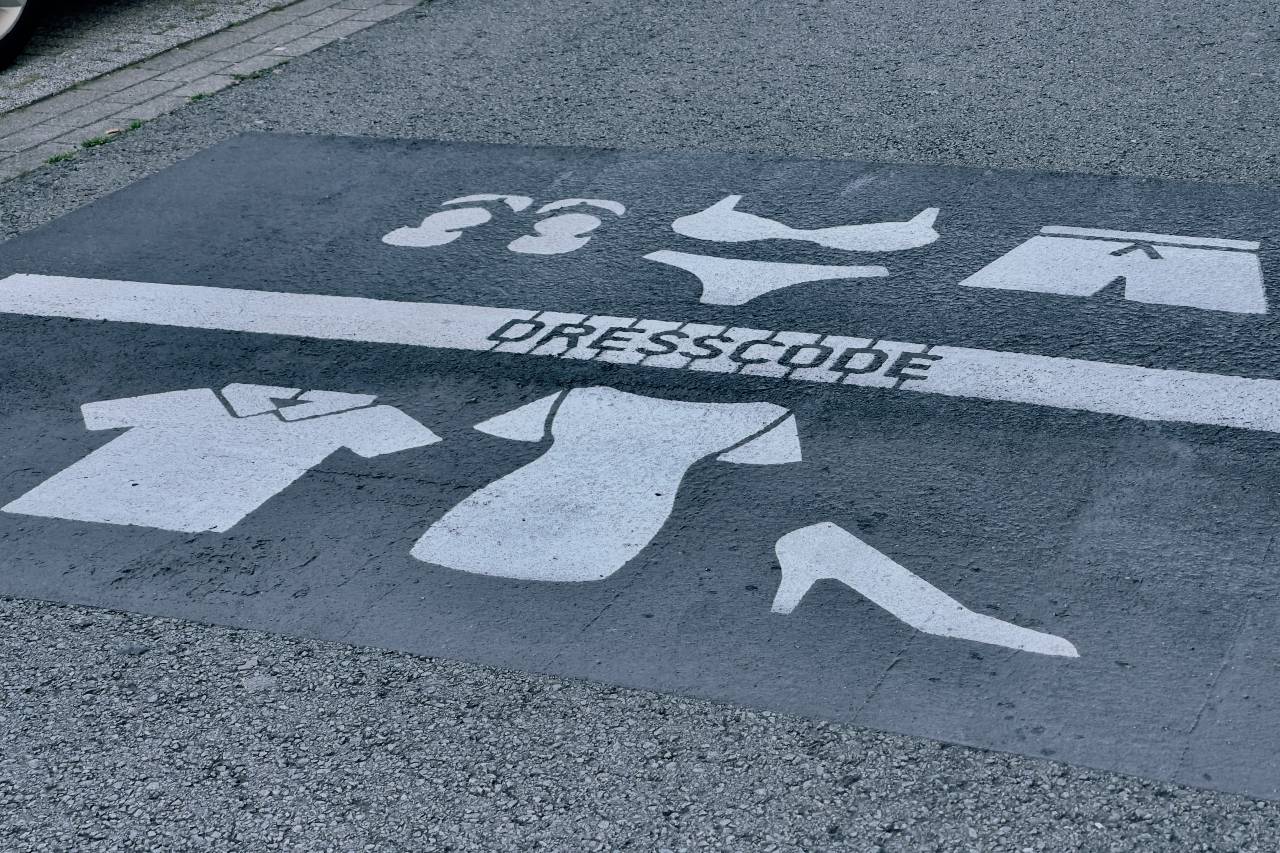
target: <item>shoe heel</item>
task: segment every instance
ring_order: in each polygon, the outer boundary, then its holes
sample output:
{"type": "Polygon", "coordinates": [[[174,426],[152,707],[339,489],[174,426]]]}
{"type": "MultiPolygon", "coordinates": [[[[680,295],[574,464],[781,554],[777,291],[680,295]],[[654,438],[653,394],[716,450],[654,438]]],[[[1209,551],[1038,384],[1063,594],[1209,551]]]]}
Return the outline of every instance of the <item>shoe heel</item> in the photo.
{"type": "Polygon", "coordinates": [[[793,570],[786,564],[782,564],[782,577],[771,607],[771,612],[779,614],[788,614],[794,611],[817,579],[813,576],[793,570]]]}
{"type": "Polygon", "coordinates": [[[791,532],[778,540],[775,551],[781,571],[781,579],[771,607],[772,613],[789,614],[795,609],[816,581],[831,576],[829,572],[823,571],[822,562],[814,546],[820,541],[824,543],[833,531],[840,531],[834,524],[822,523],[791,532]]]}

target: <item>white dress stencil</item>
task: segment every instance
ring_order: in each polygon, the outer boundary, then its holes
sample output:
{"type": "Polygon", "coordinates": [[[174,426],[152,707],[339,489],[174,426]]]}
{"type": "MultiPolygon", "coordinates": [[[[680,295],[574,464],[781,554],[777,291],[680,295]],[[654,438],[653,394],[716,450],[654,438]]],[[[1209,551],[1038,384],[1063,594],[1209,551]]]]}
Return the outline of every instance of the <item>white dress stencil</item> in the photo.
{"type": "Polygon", "coordinates": [[[373,396],[239,384],[224,388],[225,403],[210,389],[190,389],[82,405],[86,427],[91,430],[129,430],[2,508],[4,512],[189,532],[225,531],[343,446],[366,458],[436,443],[440,438],[412,418],[391,406],[370,406],[373,396]],[[297,405],[279,406],[278,400],[298,401],[297,405]]]}
{"type": "Polygon", "coordinates": [[[778,541],[776,551],[782,573],[782,579],[772,606],[773,613],[789,614],[793,611],[813,584],[822,579],[838,580],[919,631],[940,636],[974,641],[1053,656],[1079,657],[1074,645],[1061,637],[1025,628],[971,610],[836,524],[820,523],[787,534],[778,541]]]}
{"type": "Polygon", "coordinates": [[[603,387],[563,391],[477,425],[478,430],[513,440],[538,441],[550,432],[554,442],[539,458],[470,495],[431,526],[411,550],[414,558],[475,574],[544,581],[589,581],[602,579],[619,570],[648,544],[668,520],[681,482],[692,465],[710,456],[737,464],[775,464],[800,461],[801,455],[795,420],[783,407],[766,403],[698,403],[651,398],[603,387]]]}

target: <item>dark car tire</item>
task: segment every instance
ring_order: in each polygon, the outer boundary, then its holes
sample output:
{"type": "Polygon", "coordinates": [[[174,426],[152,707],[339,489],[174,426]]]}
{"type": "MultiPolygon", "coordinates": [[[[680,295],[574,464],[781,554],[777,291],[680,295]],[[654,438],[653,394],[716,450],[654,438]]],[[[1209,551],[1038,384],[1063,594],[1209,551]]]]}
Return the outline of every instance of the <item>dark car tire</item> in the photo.
{"type": "Polygon", "coordinates": [[[26,43],[33,29],[39,8],[44,5],[44,0],[25,0],[25,4],[21,7],[2,5],[15,0],[0,0],[0,38],[0,69],[6,68],[12,63],[26,43]],[[16,21],[11,15],[17,11],[16,21]]]}

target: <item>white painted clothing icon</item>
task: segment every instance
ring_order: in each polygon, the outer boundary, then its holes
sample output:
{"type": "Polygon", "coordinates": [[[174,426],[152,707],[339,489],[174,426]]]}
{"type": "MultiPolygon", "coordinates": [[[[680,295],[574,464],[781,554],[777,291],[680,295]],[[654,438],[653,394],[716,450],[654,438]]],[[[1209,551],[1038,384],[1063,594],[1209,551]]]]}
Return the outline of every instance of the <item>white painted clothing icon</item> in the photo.
{"type": "Polygon", "coordinates": [[[682,480],[693,465],[707,457],[738,464],[775,464],[800,461],[801,454],[795,420],[785,408],[767,403],[699,403],[652,398],[605,387],[590,387],[555,394],[477,425],[475,429],[511,440],[542,441],[549,432],[554,442],[540,457],[467,497],[431,526],[411,550],[414,558],[475,574],[544,581],[594,581],[610,576],[633,558],[657,535],[669,517],[682,480]]]}
{"type": "Polygon", "coordinates": [[[1053,656],[1079,657],[1074,645],[1061,637],[1022,627],[971,610],[844,529],[832,523],[820,523],[797,530],[781,538],[775,548],[783,576],[771,609],[776,613],[787,614],[793,611],[814,583],[823,579],[838,580],[919,631],[940,636],[974,641],[1053,656]]]}
{"type": "Polygon", "coordinates": [[[373,396],[234,383],[222,390],[225,403],[209,388],[191,389],[85,404],[81,411],[89,430],[127,429],[124,433],[2,508],[11,513],[189,532],[224,532],[343,446],[366,458],[432,444],[441,440],[433,432],[396,408],[372,405],[373,396]],[[281,400],[296,401],[296,405],[279,405],[281,400]]]}
{"type": "MultiPolygon", "coordinates": [[[[536,235],[527,235],[516,238],[508,244],[508,249],[516,253],[539,255],[556,255],[570,253],[587,244],[591,238],[590,234],[602,224],[602,220],[596,216],[578,211],[560,214],[535,223],[533,227],[536,235]]],[[[570,198],[551,202],[538,209],[537,213],[541,214],[576,207],[587,207],[611,212],[615,216],[623,216],[626,208],[618,202],[601,199],[570,198]]]]}
{"type": "MultiPolygon", "coordinates": [[[[671,226],[676,233],[704,241],[735,243],[774,240],[799,241],[844,251],[871,252],[893,252],[921,247],[937,241],[940,235],[934,227],[939,208],[927,208],[909,220],[834,226],[812,229],[798,229],[771,219],[737,210],[741,195],[729,195],[702,211],[676,219],[671,226]]],[[[740,305],[765,294],[800,284],[821,281],[883,277],[889,274],[887,267],[875,265],[823,265],[708,256],[664,249],[647,254],[645,259],[677,267],[693,274],[703,284],[699,302],[707,304],[740,305]]]]}
{"type": "MultiPolygon", "coordinates": [[[[616,217],[623,216],[627,209],[621,203],[605,199],[583,198],[565,198],[545,204],[535,212],[540,215],[560,211],[555,215],[532,224],[535,234],[521,236],[508,243],[508,249],[516,253],[534,255],[558,255],[573,252],[589,242],[594,231],[603,224],[600,218],[579,208],[587,208],[595,212],[606,211],[616,217]]],[[[460,238],[465,230],[492,222],[493,215],[484,203],[500,202],[516,213],[526,210],[534,202],[530,196],[489,193],[478,193],[448,200],[440,204],[447,209],[431,213],[419,225],[396,228],[381,237],[383,243],[399,247],[424,248],[446,245],[460,238]]]]}
{"type": "Polygon", "coordinates": [[[1147,303],[1180,306],[1239,313],[1267,313],[1260,260],[1253,252],[1260,247],[1257,242],[1054,226],[1047,226],[1037,235],[960,282],[963,286],[1051,293],[1073,296],[1092,296],[1116,282],[1123,282],[1125,299],[1147,303]]]}
{"type": "Polygon", "coordinates": [[[668,250],[661,250],[645,255],[644,259],[677,267],[691,273],[697,277],[702,286],[700,301],[705,304],[740,305],[766,293],[803,283],[828,280],[870,278],[888,276],[888,271],[884,266],[826,265],[801,264],[715,257],[668,250]]]}
{"type": "Polygon", "coordinates": [[[790,240],[807,242],[829,248],[847,251],[874,252],[900,251],[925,246],[937,240],[940,234],[933,227],[939,208],[927,208],[909,220],[824,227],[815,229],[797,229],[774,220],[737,210],[742,195],[729,195],[702,211],[675,219],[671,228],[678,234],[702,240],[720,242],[750,242],[764,240],[790,240]]]}
{"type": "Polygon", "coordinates": [[[492,220],[492,213],[484,207],[474,206],[482,202],[501,202],[515,212],[524,211],[532,202],[532,198],[525,196],[489,193],[480,193],[442,201],[441,206],[468,204],[473,206],[447,209],[430,214],[419,225],[396,228],[382,237],[382,242],[388,245],[403,247],[421,248],[445,245],[458,239],[466,229],[482,225],[492,220]]]}

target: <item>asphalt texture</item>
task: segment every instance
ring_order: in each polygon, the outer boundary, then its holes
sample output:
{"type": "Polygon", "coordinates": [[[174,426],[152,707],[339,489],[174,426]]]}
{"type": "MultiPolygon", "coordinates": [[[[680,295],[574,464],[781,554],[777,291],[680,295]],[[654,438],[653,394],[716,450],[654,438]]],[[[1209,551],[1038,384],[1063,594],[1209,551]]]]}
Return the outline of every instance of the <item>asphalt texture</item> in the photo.
{"type": "MultiPolygon", "coordinates": [[[[0,271],[154,283],[143,315],[44,316],[57,280],[16,291],[0,278],[0,399],[0,548],[10,559],[0,592],[290,633],[731,701],[1267,797],[1280,796],[1279,742],[1269,720],[1280,666],[1267,642],[1280,615],[1270,548],[1274,522],[1280,362],[1275,322],[1265,315],[959,286],[955,283],[1025,242],[1030,223],[1066,221],[1251,238],[1280,223],[1273,192],[1246,187],[824,161],[250,133],[216,147],[0,247],[0,271]],[[765,293],[740,305],[699,302],[696,277],[645,258],[654,247],[710,248],[670,231],[673,220],[720,199],[728,187],[787,222],[888,221],[937,206],[941,239],[905,249],[854,254],[892,268],[885,279],[817,281],[765,293]],[[790,615],[771,612],[770,601],[788,573],[780,544],[832,523],[978,611],[1063,638],[1068,656],[924,635],[837,582],[818,584],[790,615]],[[491,188],[517,188],[544,203],[558,197],[624,200],[629,209],[568,255],[510,252],[532,219],[506,211],[443,247],[387,246],[382,237],[441,200],[491,188]],[[375,394],[379,406],[292,422],[232,417],[211,391],[241,384],[375,394]],[[764,338],[783,329],[827,334],[826,369],[786,375],[764,338]],[[547,442],[476,428],[565,390],[547,442]],[[793,418],[795,440],[745,466],[710,457],[782,415],[793,418]],[[634,361],[679,345],[628,327],[631,316],[686,322],[681,356],[634,361]],[[269,293],[272,305],[187,313],[198,292],[236,300],[269,293]],[[391,344],[355,317],[381,316],[425,335],[391,344]],[[292,483],[263,477],[262,465],[309,447],[292,483]],[[689,422],[702,405],[733,413],[734,431],[689,422]],[[958,346],[1005,353],[1019,367],[996,372],[958,346]],[[415,424],[412,445],[391,448],[390,412],[415,424]],[[272,328],[313,299],[370,299],[306,309],[305,322],[272,328]],[[148,406],[166,406],[186,429],[156,428],[148,406]],[[153,490],[175,480],[199,484],[198,500],[153,490]],[[1046,393],[1035,406],[1010,376],[1026,374],[1046,393]],[[563,359],[562,323],[587,334],[563,359]],[[438,306],[485,306],[478,323],[438,306]],[[373,435],[389,444],[372,459],[357,454],[373,435]],[[99,406],[127,433],[97,430],[99,406]],[[433,341],[428,331],[450,315],[449,334],[433,341]]],[[[847,259],[849,253],[766,244],[709,249],[758,261],[847,259]]],[[[1280,275],[1280,258],[1266,245],[1255,255],[1263,279],[1280,275]]],[[[1136,282],[1179,262],[1137,256],[1136,282]]],[[[823,559],[842,561],[847,547],[826,543],[823,559]]]]}
{"type": "MultiPolygon", "coordinates": [[[[549,847],[622,846],[631,836],[635,849],[768,848],[767,829],[796,828],[776,841],[778,849],[1275,849],[1280,843],[1280,808],[1267,803],[733,708],[194,625],[23,602],[6,604],[3,795],[23,804],[4,811],[12,849],[119,848],[130,830],[155,822],[158,846],[233,849],[251,846],[299,849],[498,847],[499,808],[443,771],[420,797],[375,769],[391,758],[372,744],[387,719],[404,720],[398,743],[452,759],[475,774],[548,792],[521,798],[550,828],[549,847]],[[678,720],[669,777],[647,767],[652,749],[636,735],[658,718],[678,720]],[[118,720],[110,709],[132,707],[134,691],[156,698],[154,720],[118,720]],[[271,722],[330,761],[289,761],[271,722]],[[385,673],[385,686],[328,686],[332,676],[385,673]],[[183,753],[215,768],[216,785],[189,777],[183,753]],[[720,832],[736,825],[764,827],[757,840],[729,840],[720,832]],[[600,780],[567,755],[596,760],[617,774],[600,780]],[[180,714],[216,711],[228,718],[193,726],[180,714]],[[444,708],[420,709],[429,677],[444,708]],[[114,808],[125,836],[114,836],[102,813],[114,808]],[[440,827],[448,840],[415,842],[440,827]],[[168,677],[174,690],[141,692],[168,677]],[[166,795],[184,777],[194,787],[166,795]],[[618,759],[600,747],[622,743],[618,759]]],[[[1261,4],[1080,4],[1067,11],[1048,4],[804,4],[540,4],[439,2],[289,64],[286,72],[226,91],[89,152],[0,187],[4,235],[34,227],[244,129],[677,150],[748,150],[779,154],[1276,184],[1280,165],[1276,136],[1277,13],[1261,4]]],[[[509,846],[530,847],[532,830],[511,830],[509,846]]]]}

